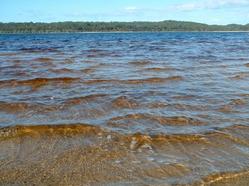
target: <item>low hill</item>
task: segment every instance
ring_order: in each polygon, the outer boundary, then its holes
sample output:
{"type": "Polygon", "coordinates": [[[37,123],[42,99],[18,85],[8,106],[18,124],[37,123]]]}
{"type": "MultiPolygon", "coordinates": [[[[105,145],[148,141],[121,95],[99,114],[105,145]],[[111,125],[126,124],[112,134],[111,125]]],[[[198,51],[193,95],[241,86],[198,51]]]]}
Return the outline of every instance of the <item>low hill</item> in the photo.
{"type": "Polygon", "coordinates": [[[25,23],[0,23],[0,33],[41,33],[64,32],[104,32],[135,31],[194,31],[249,31],[249,24],[245,25],[232,24],[226,25],[209,25],[200,23],[179,21],[175,21],[167,20],[169,21],[151,22],[65,22],[43,23],[35,23],[31,22],[25,23]]]}

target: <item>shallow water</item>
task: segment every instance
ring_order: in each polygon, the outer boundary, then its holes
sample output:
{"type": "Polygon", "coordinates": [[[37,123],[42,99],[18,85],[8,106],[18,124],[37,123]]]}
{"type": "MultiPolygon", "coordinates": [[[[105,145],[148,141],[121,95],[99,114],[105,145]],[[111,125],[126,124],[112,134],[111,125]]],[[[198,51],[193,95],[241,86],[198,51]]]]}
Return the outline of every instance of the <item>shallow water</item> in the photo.
{"type": "Polygon", "coordinates": [[[68,34],[0,35],[0,183],[18,185],[35,184],[40,183],[46,185],[189,185],[248,185],[249,157],[249,53],[249,33],[95,33],[93,34],[68,34]]]}

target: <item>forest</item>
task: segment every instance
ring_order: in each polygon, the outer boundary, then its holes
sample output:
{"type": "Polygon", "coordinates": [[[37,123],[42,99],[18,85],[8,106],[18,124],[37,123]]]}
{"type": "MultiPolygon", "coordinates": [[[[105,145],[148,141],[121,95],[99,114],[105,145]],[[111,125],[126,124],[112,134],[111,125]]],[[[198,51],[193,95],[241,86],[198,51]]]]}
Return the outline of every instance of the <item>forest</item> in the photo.
{"type": "Polygon", "coordinates": [[[193,22],[175,21],[167,20],[169,21],[151,22],[64,22],[42,23],[35,23],[31,22],[19,23],[0,23],[0,33],[45,33],[68,32],[136,32],[145,31],[152,32],[175,31],[249,31],[249,24],[243,25],[236,24],[222,25],[211,25],[193,22]]]}

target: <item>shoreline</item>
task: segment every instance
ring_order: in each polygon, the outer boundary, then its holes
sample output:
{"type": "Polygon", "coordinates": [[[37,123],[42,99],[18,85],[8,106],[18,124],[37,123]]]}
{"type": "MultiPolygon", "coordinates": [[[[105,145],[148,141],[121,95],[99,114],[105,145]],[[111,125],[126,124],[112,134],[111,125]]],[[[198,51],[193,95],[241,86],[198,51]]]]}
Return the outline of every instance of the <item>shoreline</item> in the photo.
{"type": "Polygon", "coordinates": [[[249,33],[249,31],[102,31],[94,31],[92,32],[33,32],[35,33],[27,32],[23,33],[19,32],[13,33],[1,33],[0,31],[0,35],[13,35],[30,34],[121,34],[138,33],[249,33]]]}

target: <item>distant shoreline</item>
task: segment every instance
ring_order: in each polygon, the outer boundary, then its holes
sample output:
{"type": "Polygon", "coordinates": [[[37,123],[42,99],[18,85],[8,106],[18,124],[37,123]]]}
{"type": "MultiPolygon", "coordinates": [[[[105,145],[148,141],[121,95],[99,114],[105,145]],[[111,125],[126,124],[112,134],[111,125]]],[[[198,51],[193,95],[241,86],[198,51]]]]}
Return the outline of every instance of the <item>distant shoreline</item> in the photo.
{"type": "Polygon", "coordinates": [[[33,33],[29,32],[23,33],[19,32],[13,33],[1,33],[0,31],[0,35],[13,35],[30,34],[64,34],[121,34],[138,33],[249,33],[249,31],[114,31],[104,32],[98,31],[100,32],[31,32],[33,33]]]}
{"type": "Polygon", "coordinates": [[[167,20],[168,21],[150,22],[64,22],[42,23],[25,22],[23,23],[0,23],[0,34],[8,34],[12,33],[17,34],[22,34],[33,33],[37,34],[39,33],[43,34],[47,33],[51,34],[52,33],[123,33],[146,32],[249,32],[249,24],[243,25],[236,24],[222,25],[210,25],[201,23],[181,21],[177,21],[167,20]]]}

